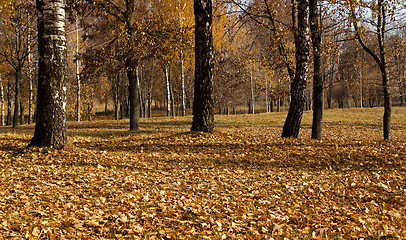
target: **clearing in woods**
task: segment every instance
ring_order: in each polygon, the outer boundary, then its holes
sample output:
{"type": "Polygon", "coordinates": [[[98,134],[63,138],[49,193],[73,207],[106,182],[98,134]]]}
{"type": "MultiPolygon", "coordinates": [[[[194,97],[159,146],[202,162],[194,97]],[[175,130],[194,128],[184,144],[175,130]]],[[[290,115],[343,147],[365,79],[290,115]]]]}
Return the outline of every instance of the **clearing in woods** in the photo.
{"type": "Polygon", "coordinates": [[[62,151],[46,148],[26,148],[33,133],[33,125],[23,126],[14,131],[7,127],[0,128],[0,234],[1,238],[100,239],[253,239],[314,238],[319,239],[360,238],[375,239],[406,238],[406,108],[393,108],[392,131],[392,142],[382,142],[382,108],[329,110],[325,112],[322,141],[310,140],[311,128],[311,112],[305,112],[300,139],[281,139],[280,136],[286,113],[216,116],[215,132],[211,134],[189,133],[191,117],[142,119],[141,132],[132,133],[128,131],[128,120],[114,121],[102,120],[69,124],[69,144],[62,151]]]}

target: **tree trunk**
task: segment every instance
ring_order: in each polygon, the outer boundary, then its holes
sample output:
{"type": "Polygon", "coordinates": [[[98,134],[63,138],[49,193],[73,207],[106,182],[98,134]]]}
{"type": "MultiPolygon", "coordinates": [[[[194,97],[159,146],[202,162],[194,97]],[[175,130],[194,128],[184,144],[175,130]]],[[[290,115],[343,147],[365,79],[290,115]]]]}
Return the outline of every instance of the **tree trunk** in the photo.
{"type": "Polygon", "coordinates": [[[180,58],[181,78],[181,82],[182,100],[182,116],[185,116],[186,114],[186,99],[185,86],[185,82],[184,65],[184,56],[182,48],[180,52],[180,58]]]}
{"type": "Polygon", "coordinates": [[[8,102],[7,103],[7,120],[6,124],[7,126],[11,125],[12,121],[12,98],[11,83],[9,79],[7,89],[7,98],[8,102]]]}
{"type": "Polygon", "coordinates": [[[151,92],[148,92],[148,118],[151,118],[152,114],[152,96],[151,92]]]}
{"type": "Polygon", "coordinates": [[[389,87],[389,82],[388,75],[386,69],[386,62],[383,62],[381,69],[384,97],[384,107],[383,126],[384,139],[389,141],[390,137],[391,119],[391,112],[392,108],[391,97],[389,87]]]}
{"type": "Polygon", "coordinates": [[[363,108],[363,83],[362,78],[363,78],[361,62],[361,58],[360,54],[357,49],[357,68],[359,80],[359,92],[360,108],[363,108]]]}
{"type": "MultiPolygon", "coordinates": [[[[29,28],[28,45],[28,51],[27,60],[28,72],[29,90],[29,96],[28,123],[29,124],[33,123],[33,92],[34,94],[33,87],[32,73],[31,56],[31,37],[30,30],[29,28]]],[[[30,21],[28,24],[30,25],[30,21]]]]}
{"type": "Polygon", "coordinates": [[[130,121],[130,131],[134,131],[139,130],[140,108],[139,98],[138,94],[137,77],[136,69],[137,67],[128,60],[126,62],[128,81],[129,79],[129,99],[130,121]]]}
{"type": "Polygon", "coordinates": [[[0,122],[1,126],[5,126],[5,115],[4,106],[5,102],[4,95],[4,90],[2,78],[0,73],[0,96],[1,112],[1,117],[0,122]]]}
{"type": "Polygon", "coordinates": [[[297,138],[299,133],[303,112],[305,97],[304,91],[306,87],[308,71],[309,57],[309,0],[298,0],[297,13],[298,25],[297,36],[295,40],[296,50],[296,67],[295,78],[291,85],[291,100],[288,114],[283,128],[282,137],[293,137],[297,138]]]}
{"type": "Polygon", "coordinates": [[[41,0],[37,0],[38,20],[38,40],[39,62],[38,84],[37,105],[37,113],[35,131],[34,136],[31,141],[30,146],[63,148],[67,141],[66,100],[66,73],[67,55],[66,44],[65,21],[65,0],[55,0],[51,1],[41,0]]]}
{"type": "Polygon", "coordinates": [[[77,92],[77,104],[76,108],[77,120],[79,123],[81,120],[81,107],[80,109],[81,103],[81,86],[80,71],[79,52],[79,38],[78,21],[78,17],[76,16],[75,26],[76,28],[76,60],[75,58],[76,74],[77,92]]]}
{"type": "MultiPolygon", "coordinates": [[[[113,92],[114,108],[114,112],[115,120],[119,120],[119,85],[120,73],[117,73],[117,74],[114,80],[113,81],[113,92]]],[[[109,78],[111,79],[111,77],[109,74],[109,78]]]]}
{"type": "Polygon", "coordinates": [[[144,99],[143,98],[141,88],[140,81],[141,83],[141,78],[142,74],[141,71],[137,65],[136,71],[137,81],[137,89],[138,93],[139,109],[140,117],[145,117],[144,99]]]}
{"type": "Polygon", "coordinates": [[[383,126],[383,130],[384,140],[390,140],[391,116],[391,109],[392,107],[389,83],[389,79],[387,71],[386,53],[385,46],[386,20],[386,11],[385,7],[384,0],[378,0],[377,3],[377,11],[378,9],[376,26],[377,28],[377,38],[379,52],[379,56],[370,48],[364,42],[357,22],[356,22],[354,6],[352,1],[349,2],[354,26],[357,40],[358,40],[363,48],[376,62],[380,69],[382,80],[382,84],[384,96],[384,107],[383,126]]]}
{"type": "Polygon", "coordinates": [[[194,0],[195,26],[195,80],[194,93],[193,116],[191,131],[195,131],[212,132],[214,128],[214,114],[213,109],[214,105],[213,94],[213,47],[212,24],[212,0],[194,0]]]}
{"type": "Polygon", "coordinates": [[[5,126],[5,113],[4,108],[5,110],[4,104],[5,106],[4,91],[3,82],[0,74],[0,93],[1,109],[1,126],[5,126]]]}
{"type": "Polygon", "coordinates": [[[93,101],[91,100],[89,100],[87,104],[87,111],[88,121],[92,121],[92,115],[93,105],[93,101]]]}
{"type": "Polygon", "coordinates": [[[24,123],[24,117],[25,119],[24,112],[24,106],[22,101],[20,101],[20,125],[23,125],[24,123]]]}
{"type": "Polygon", "coordinates": [[[251,66],[250,77],[250,88],[251,92],[250,90],[251,95],[250,98],[251,98],[250,102],[251,108],[249,109],[251,109],[250,113],[253,114],[255,114],[255,103],[254,88],[252,67],[251,66]]]}
{"type": "Polygon", "coordinates": [[[265,90],[265,95],[266,111],[267,113],[270,112],[269,102],[268,91],[268,80],[266,76],[265,77],[265,81],[266,85],[265,90]]]}
{"type": "Polygon", "coordinates": [[[20,108],[20,82],[22,75],[22,71],[21,67],[19,67],[14,70],[16,70],[15,77],[15,92],[14,109],[13,124],[13,128],[17,128],[18,126],[19,118],[18,120],[20,108]]]}
{"type": "Polygon", "coordinates": [[[108,111],[108,99],[110,99],[106,96],[104,100],[105,100],[105,107],[104,112],[107,117],[108,111]]]}
{"type": "Polygon", "coordinates": [[[164,70],[164,74],[166,86],[166,102],[167,116],[171,116],[171,93],[170,86],[169,75],[168,68],[165,64],[164,70]]]}
{"type": "Polygon", "coordinates": [[[125,115],[124,111],[125,111],[124,107],[124,103],[125,102],[121,101],[120,108],[120,119],[124,119],[124,115],[125,115]]]}
{"type": "Polygon", "coordinates": [[[401,106],[405,105],[404,104],[405,99],[406,95],[406,83],[405,66],[405,62],[403,62],[402,67],[402,80],[403,84],[402,82],[401,93],[401,106]]]}
{"type": "Polygon", "coordinates": [[[318,10],[318,0],[309,0],[309,11],[311,34],[313,46],[313,55],[314,61],[313,68],[314,66],[313,75],[313,112],[312,135],[312,139],[322,139],[322,127],[323,105],[324,96],[323,93],[323,86],[322,65],[322,61],[321,56],[322,52],[321,45],[321,28],[319,20],[320,18],[320,14],[318,10]]]}
{"type": "Polygon", "coordinates": [[[140,116],[140,105],[138,93],[137,78],[136,67],[138,66],[138,62],[135,58],[134,48],[135,42],[134,42],[136,31],[136,27],[134,22],[135,0],[126,0],[126,14],[127,34],[129,38],[130,50],[129,56],[127,57],[125,65],[126,65],[128,81],[129,81],[129,99],[130,121],[130,131],[134,131],[139,130],[140,116]]]}

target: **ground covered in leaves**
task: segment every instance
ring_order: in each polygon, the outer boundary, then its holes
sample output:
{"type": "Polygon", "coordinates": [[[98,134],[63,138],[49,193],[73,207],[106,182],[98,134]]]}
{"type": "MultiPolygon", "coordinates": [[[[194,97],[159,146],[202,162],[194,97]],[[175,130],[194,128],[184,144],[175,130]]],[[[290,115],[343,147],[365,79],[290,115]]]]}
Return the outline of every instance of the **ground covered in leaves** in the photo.
{"type": "Polygon", "coordinates": [[[69,145],[62,151],[45,148],[26,148],[33,132],[33,126],[23,126],[16,130],[1,128],[0,138],[0,237],[11,239],[343,239],[406,239],[406,108],[394,108],[392,142],[383,142],[380,122],[382,109],[365,109],[329,110],[325,112],[324,137],[322,141],[310,140],[311,112],[305,113],[300,139],[283,139],[279,137],[285,113],[231,116],[216,116],[216,129],[213,134],[189,133],[191,117],[143,119],[141,132],[133,133],[127,132],[128,120],[69,123],[69,145]]]}

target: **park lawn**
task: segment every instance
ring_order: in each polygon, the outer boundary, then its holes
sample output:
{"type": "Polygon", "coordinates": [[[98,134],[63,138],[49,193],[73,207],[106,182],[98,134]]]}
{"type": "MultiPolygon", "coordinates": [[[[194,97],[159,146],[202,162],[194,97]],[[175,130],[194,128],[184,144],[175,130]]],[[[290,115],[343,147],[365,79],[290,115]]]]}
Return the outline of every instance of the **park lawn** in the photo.
{"type": "Polygon", "coordinates": [[[325,110],[323,140],[310,140],[311,112],[305,112],[300,139],[281,139],[280,135],[286,113],[267,113],[252,115],[216,116],[216,128],[213,134],[189,133],[191,117],[155,118],[142,120],[140,132],[128,132],[128,120],[100,120],[91,122],[69,123],[69,143],[62,151],[46,148],[26,148],[33,133],[33,125],[24,125],[15,130],[8,127],[0,128],[0,238],[15,239],[282,239],[360,239],[406,239],[406,108],[397,107],[393,109],[392,140],[388,142],[382,141],[382,108],[325,110]]]}

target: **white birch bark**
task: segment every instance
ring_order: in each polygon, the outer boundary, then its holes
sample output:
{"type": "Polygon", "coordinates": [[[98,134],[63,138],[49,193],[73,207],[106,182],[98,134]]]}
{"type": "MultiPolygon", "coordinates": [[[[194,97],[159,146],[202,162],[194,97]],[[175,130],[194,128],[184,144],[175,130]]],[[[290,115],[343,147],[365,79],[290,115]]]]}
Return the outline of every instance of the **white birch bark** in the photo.
{"type": "Polygon", "coordinates": [[[164,71],[166,84],[167,98],[167,116],[171,116],[171,93],[169,77],[168,68],[166,65],[164,71]]]}
{"type": "Polygon", "coordinates": [[[79,35],[78,22],[78,18],[76,15],[76,20],[75,24],[76,30],[76,61],[75,59],[76,67],[76,73],[77,91],[77,121],[80,122],[81,120],[81,107],[80,109],[81,103],[81,88],[80,69],[80,63],[78,58],[79,54],[79,35]]]}
{"type": "Polygon", "coordinates": [[[66,40],[65,23],[66,19],[65,12],[66,4],[65,0],[37,0],[38,24],[38,43],[39,59],[38,82],[37,107],[37,116],[34,136],[29,146],[48,147],[53,147],[57,149],[63,148],[67,141],[66,100],[66,71],[67,57],[66,40]]]}

